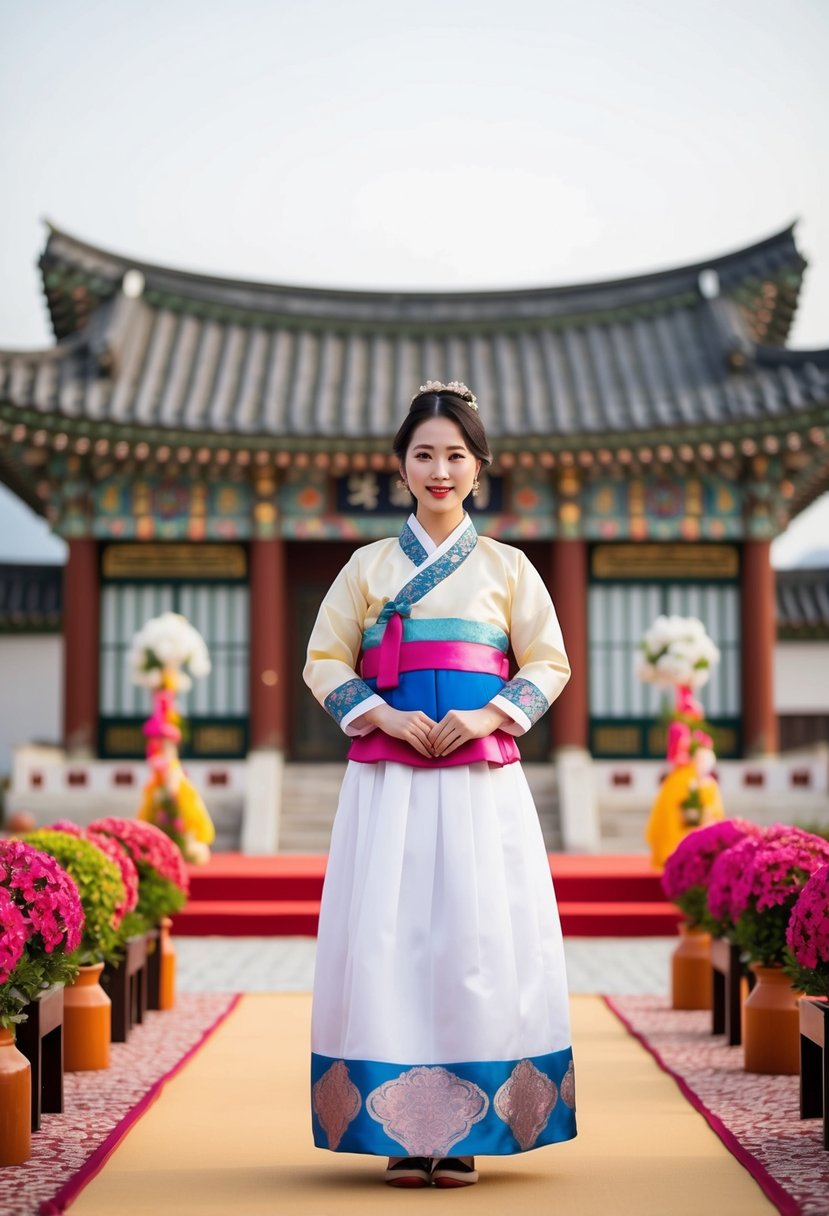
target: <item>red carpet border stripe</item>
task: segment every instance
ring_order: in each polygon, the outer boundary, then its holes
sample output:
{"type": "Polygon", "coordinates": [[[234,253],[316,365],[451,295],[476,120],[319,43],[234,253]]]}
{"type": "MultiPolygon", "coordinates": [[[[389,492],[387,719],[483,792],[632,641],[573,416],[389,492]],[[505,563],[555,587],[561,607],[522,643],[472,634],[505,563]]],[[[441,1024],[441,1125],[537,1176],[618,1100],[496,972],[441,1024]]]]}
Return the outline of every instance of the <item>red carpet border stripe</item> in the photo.
{"type": "Polygon", "coordinates": [[[799,1078],[744,1073],[742,1047],[725,1047],[723,1038],[710,1035],[711,1013],[705,1012],[673,1011],[664,997],[603,997],[604,1002],[630,1033],[650,1054],[662,1070],[673,1078],[683,1095],[702,1116],[737,1160],[745,1167],[782,1216],[825,1216],[829,1211],[829,1153],[822,1149],[821,1120],[799,1120],[799,1078]],[[752,1152],[742,1140],[751,1139],[746,1127],[752,1120],[763,1127],[752,1152]],[[763,1092],[767,1106],[764,1116],[757,1094],[763,1092]]]}
{"type": "Polygon", "coordinates": [[[54,1216],[65,1211],[103,1166],[125,1135],[161,1093],[164,1087],[191,1059],[235,1008],[240,995],[206,993],[178,995],[175,1010],[149,1013],[144,1023],[133,1030],[127,1043],[112,1045],[110,1069],[65,1075],[63,1114],[43,1114],[41,1130],[32,1134],[32,1156],[25,1164],[0,1169],[0,1214],[6,1216],[54,1216]]]}

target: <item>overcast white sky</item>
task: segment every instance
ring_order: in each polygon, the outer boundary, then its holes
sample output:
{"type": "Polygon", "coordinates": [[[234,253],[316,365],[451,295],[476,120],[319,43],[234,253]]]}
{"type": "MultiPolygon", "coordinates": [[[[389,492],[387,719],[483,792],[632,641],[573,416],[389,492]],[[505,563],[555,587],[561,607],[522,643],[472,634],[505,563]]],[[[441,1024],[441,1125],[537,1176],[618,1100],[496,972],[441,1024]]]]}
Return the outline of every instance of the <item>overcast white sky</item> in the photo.
{"type": "MultiPolygon", "coordinates": [[[[669,5],[663,0],[476,0],[420,0],[416,8],[378,0],[234,0],[17,2],[0,0],[3,63],[0,81],[0,347],[48,346],[51,339],[34,264],[45,240],[41,217],[95,243],[149,260],[206,272],[312,285],[394,288],[549,285],[631,274],[697,260],[759,240],[798,219],[798,243],[810,262],[790,345],[829,347],[829,166],[824,129],[829,106],[829,4],[824,0],[704,0],[669,5]]],[[[0,559],[43,560],[59,553],[0,490],[0,559]]],[[[777,564],[791,564],[815,548],[829,548],[829,496],[824,496],[774,546],[777,564]]]]}

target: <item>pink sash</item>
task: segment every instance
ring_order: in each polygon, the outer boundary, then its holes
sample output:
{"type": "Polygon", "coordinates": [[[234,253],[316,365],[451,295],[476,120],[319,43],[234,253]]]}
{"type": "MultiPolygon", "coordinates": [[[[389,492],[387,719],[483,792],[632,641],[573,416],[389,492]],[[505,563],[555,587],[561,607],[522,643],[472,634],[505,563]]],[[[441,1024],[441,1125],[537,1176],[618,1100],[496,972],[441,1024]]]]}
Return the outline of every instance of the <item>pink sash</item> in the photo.
{"type": "MultiPolygon", "coordinates": [[[[418,641],[399,644],[394,655],[394,681],[390,679],[392,673],[387,666],[387,655],[382,644],[363,652],[360,670],[363,679],[377,678],[377,687],[381,690],[397,686],[399,673],[414,670],[457,670],[498,675],[504,680],[508,679],[509,665],[507,656],[496,648],[482,643],[459,641],[418,641]]],[[[386,627],[386,635],[400,618],[396,616],[391,619],[386,627]]]]}

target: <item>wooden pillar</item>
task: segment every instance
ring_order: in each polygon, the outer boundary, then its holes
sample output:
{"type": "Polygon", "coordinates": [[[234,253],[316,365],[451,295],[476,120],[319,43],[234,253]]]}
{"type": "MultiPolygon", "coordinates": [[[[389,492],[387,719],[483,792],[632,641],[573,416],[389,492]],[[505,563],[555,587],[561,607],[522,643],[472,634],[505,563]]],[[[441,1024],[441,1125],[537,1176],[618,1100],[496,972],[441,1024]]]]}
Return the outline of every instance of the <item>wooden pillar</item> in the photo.
{"type": "Polygon", "coordinates": [[[570,681],[551,709],[553,744],[556,748],[567,746],[587,749],[589,741],[588,698],[587,588],[588,584],[587,543],[580,539],[560,539],[552,542],[551,579],[551,593],[562,629],[565,646],[572,670],[570,681]]]}
{"type": "Polygon", "coordinates": [[[250,664],[250,749],[284,749],[286,742],[286,712],[285,701],[287,692],[286,643],[287,612],[285,578],[285,542],[281,538],[253,539],[250,545],[250,611],[251,633],[250,664]]]}
{"type": "Polygon", "coordinates": [[[747,756],[774,754],[778,749],[777,724],[774,703],[773,672],[775,633],[775,584],[768,540],[748,540],[743,543],[741,577],[742,695],[743,753],[747,756]]]}
{"type": "Polygon", "coordinates": [[[64,706],[63,725],[64,748],[71,754],[90,757],[96,755],[99,702],[99,635],[100,595],[97,542],[90,537],[68,540],[69,556],[64,570],[63,585],[64,706]]]}

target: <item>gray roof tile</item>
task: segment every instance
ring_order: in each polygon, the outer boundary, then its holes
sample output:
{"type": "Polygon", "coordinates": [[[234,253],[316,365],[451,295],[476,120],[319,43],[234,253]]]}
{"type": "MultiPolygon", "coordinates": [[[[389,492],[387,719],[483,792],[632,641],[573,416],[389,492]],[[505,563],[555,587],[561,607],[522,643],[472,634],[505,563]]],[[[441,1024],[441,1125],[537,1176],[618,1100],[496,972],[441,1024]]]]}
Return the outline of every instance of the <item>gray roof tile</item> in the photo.
{"type": "Polygon", "coordinates": [[[220,280],[142,263],[89,246],[53,229],[42,259],[45,284],[66,334],[52,350],[0,353],[0,403],[33,410],[59,425],[61,417],[219,437],[235,435],[278,439],[323,436],[353,441],[388,439],[413,393],[425,378],[466,380],[476,392],[492,438],[599,439],[623,432],[643,434],[778,419],[829,404],[829,352],[798,352],[753,342],[737,300],[768,276],[779,274],[780,327],[794,306],[803,263],[790,229],[755,246],[696,265],[612,282],[571,287],[481,292],[347,292],[220,280]],[[89,293],[91,311],[83,328],[70,328],[63,283],[66,276],[89,293]],[[705,266],[716,269],[723,291],[717,299],[702,298],[698,277],[705,266]],[[119,287],[129,268],[138,268],[146,280],[143,296],[127,299],[119,287]],[[728,360],[736,350],[747,362],[736,372],[728,360]]]}
{"type": "Polygon", "coordinates": [[[829,567],[815,568],[798,568],[776,572],[777,628],[782,635],[794,637],[808,635],[824,637],[829,636],[829,567]]]}

